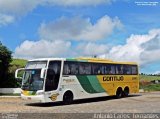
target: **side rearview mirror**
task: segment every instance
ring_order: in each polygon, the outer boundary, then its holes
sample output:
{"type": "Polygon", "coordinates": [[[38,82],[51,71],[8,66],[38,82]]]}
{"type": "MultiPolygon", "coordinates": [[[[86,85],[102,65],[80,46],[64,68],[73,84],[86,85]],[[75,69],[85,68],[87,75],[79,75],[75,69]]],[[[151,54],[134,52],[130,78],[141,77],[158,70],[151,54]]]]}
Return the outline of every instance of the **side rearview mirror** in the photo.
{"type": "Polygon", "coordinates": [[[45,78],[45,76],[46,68],[42,68],[41,71],[40,78],[45,78]]]}
{"type": "Polygon", "coordinates": [[[19,71],[22,71],[26,68],[20,68],[16,70],[15,73],[15,78],[17,79],[21,79],[23,78],[18,76],[19,71]]]}

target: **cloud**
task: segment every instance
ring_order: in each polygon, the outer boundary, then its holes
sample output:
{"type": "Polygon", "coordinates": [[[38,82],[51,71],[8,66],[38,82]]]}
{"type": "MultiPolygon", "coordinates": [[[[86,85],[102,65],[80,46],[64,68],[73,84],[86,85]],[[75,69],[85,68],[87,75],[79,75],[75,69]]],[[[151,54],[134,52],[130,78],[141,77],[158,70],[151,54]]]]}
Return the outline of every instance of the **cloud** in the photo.
{"type": "Polygon", "coordinates": [[[115,0],[0,0],[0,12],[3,13],[17,15],[23,15],[31,11],[35,8],[40,5],[42,6],[47,5],[51,6],[51,5],[55,6],[59,5],[60,6],[94,6],[102,4],[106,4],[110,3],[115,0]]]}
{"type": "Polygon", "coordinates": [[[112,47],[110,51],[105,53],[99,57],[114,59],[112,60],[128,61],[132,61],[139,62],[139,64],[143,65],[148,63],[160,60],[160,29],[151,29],[148,34],[139,35],[135,35],[133,34],[126,40],[126,44],[122,45],[120,45],[112,47]]]}
{"type": "Polygon", "coordinates": [[[156,74],[160,75],[160,71],[156,71],[152,74],[156,74]]]}
{"type": "Polygon", "coordinates": [[[29,1],[31,0],[0,0],[0,13],[8,14],[17,16],[26,14],[27,13],[31,11],[39,4],[41,3],[35,0],[29,1]]]}
{"type": "Polygon", "coordinates": [[[92,24],[89,18],[84,19],[80,17],[69,18],[63,17],[57,20],[46,24],[47,23],[42,23],[39,29],[39,33],[41,37],[41,38],[49,40],[54,41],[54,39],[58,39],[73,40],[83,40],[94,41],[103,39],[107,37],[116,29],[118,29],[122,27],[122,25],[120,21],[117,17],[113,18],[113,19],[106,15],[101,18],[94,24],[92,24]]]}
{"type": "Polygon", "coordinates": [[[71,57],[88,56],[93,56],[98,54],[102,54],[106,52],[108,49],[107,45],[105,44],[99,44],[88,42],[90,43],[82,43],[78,44],[75,46],[72,45],[71,42],[67,41],[59,41],[61,40],[51,41],[42,40],[36,41],[32,41],[26,40],[19,46],[15,49],[14,57],[19,58],[24,58],[29,59],[34,58],[51,57],[71,57]]]}
{"type": "Polygon", "coordinates": [[[96,54],[96,56],[100,54],[103,54],[109,49],[106,44],[100,44],[92,43],[88,42],[90,43],[81,43],[77,46],[76,51],[79,55],[86,56],[95,56],[96,54]]]}
{"type": "Polygon", "coordinates": [[[115,0],[44,0],[45,2],[43,3],[48,4],[54,5],[65,6],[94,6],[102,4],[109,4],[113,1],[115,0]]]}
{"type": "Polygon", "coordinates": [[[0,26],[5,25],[12,23],[21,17],[25,15],[29,12],[30,12],[40,4],[40,1],[32,0],[33,1],[27,0],[0,0],[0,26]]]}
{"type": "Polygon", "coordinates": [[[20,46],[18,46],[15,50],[14,56],[20,58],[28,58],[26,59],[34,58],[51,57],[63,57],[67,55],[68,53],[69,55],[69,50],[71,46],[71,43],[70,42],[58,41],[54,41],[52,42],[43,40],[37,41],[29,41],[28,40],[24,41],[20,46]]]}
{"type": "Polygon", "coordinates": [[[49,41],[45,40],[33,41],[26,41],[16,48],[14,56],[17,57],[29,58],[48,57],[69,57],[86,56],[90,56],[99,55],[99,57],[104,58],[111,59],[115,61],[133,61],[137,62],[142,66],[160,60],[160,29],[151,29],[147,34],[137,35],[133,34],[128,38],[126,39],[126,43],[123,45],[112,46],[112,47],[107,44],[103,44],[96,42],[90,42],[86,41],[82,43],[76,41],[76,45],[73,45],[71,41],[61,40],[55,40],[49,41]]]}
{"type": "Polygon", "coordinates": [[[27,57],[31,58],[46,57],[55,57],[53,56],[59,57],[64,56],[69,57],[67,56],[72,56],[94,55],[101,54],[105,53],[108,48],[107,45],[103,44],[96,44],[95,41],[98,40],[104,39],[110,35],[114,30],[114,29],[119,28],[121,27],[121,23],[119,19],[117,18],[112,19],[107,16],[105,16],[101,18],[94,24],[92,24],[89,19],[90,18],[84,19],[80,17],[75,17],[72,19],[63,17],[55,21],[46,24],[42,23],[39,29],[40,39],[41,40],[35,41],[30,41],[26,40],[19,46],[15,49],[15,53],[14,56],[17,57],[25,58],[27,57]],[[76,45],[71,44],[71,40],[75,40],[76,44],[76,45]],[[80,40],[83,40],[83,43],[79,43],[80,40]]]}
{"type": "Polygon", "coordinates": [[[13,23],[15,20],[16,19],[12,16],[7,15],[3,14],[0,14],[0,27],[6,25],[10,23],[13,23]]]}
{"type": "MultiPolygon", "coordinates": [[[[73,6],[71,7],[75,6],[77,7],[80,6],[94,6],[102,4],[108,4],[112,2],[113,1],[115,0],[0,0],[0,14],[3,14],[11,17],[15,19],[21,18],[23,16],[27,14],[32,11],[39,6],[73,6]]],[[[9,24],[11,22],[5,22],[9,24]]]]}
{"type": "Polygon", "coordinates": [[[153,37],[148,41],[144,43],[143,43],[141,47],[145,48],[144,49],[140,56],[141,58],[142,61],[143,59],[143,63],[149,63],[151,62],[160,60],[160,29],[154,29],[150,31],[149,34],[149,35],[153,37]]]}

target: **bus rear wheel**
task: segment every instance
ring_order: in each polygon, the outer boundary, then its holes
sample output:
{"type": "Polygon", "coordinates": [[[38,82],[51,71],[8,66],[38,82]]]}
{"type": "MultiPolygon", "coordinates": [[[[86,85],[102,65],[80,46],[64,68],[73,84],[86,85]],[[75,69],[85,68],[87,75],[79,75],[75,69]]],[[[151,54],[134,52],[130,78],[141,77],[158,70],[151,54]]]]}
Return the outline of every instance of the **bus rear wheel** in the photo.
{"type": "Polygon", "coordinates": [[[116,97],[117,99],[122,97],[122,93],[123,94],[122,88],[118,88],[116,92],[116,97]]]}
{"type": "Polygon", "coordinates": [[[125,97],[127,97],[129,94],[129,88],[127,87],[126,86],[123,92],[125,97]]]}
{"type": "Polygon", "coordinates": [[[73,101],[73,93],[71,91],[67,91],[67,93],[66,91],[63,97],[63,103],[66,104],[71,104],[73,101]]]}

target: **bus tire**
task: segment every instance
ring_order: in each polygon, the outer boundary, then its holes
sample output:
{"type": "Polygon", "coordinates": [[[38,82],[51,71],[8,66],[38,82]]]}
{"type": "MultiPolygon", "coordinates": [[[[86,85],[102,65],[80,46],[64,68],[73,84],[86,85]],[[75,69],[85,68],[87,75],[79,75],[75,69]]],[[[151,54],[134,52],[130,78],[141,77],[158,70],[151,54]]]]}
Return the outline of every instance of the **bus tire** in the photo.
{"type": "Polygon", "coordinates": [[[118,99],[122,97],[123,92],[121,87],[119,87],[116,92],[116,98],[118,99]]]}
{"type": "Polygon", "coordinates": [[[66,104],[71,104],[73,101],[73,93],[70,91],[68,91],[64,93],[63,98],[63,103],[66,104]]]}
{"type": "Polygon", "coordinates": [[[124,95],[126,98],[129,94],[129,88],[127,87],[126,86],[124,90],[123,93],[124,91],[124,95]]]}

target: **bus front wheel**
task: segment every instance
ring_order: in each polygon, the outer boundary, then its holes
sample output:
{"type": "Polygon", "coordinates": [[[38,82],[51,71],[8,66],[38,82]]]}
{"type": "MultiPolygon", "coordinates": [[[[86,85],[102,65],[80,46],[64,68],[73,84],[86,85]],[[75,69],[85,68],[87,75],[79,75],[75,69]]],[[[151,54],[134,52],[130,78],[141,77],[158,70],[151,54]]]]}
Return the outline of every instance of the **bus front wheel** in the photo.
{"type": "Polygon", "coordinates": [[[67,91],[67,93],[66,91],[63,97],[63,103],[66,104],[71,104],[73,101],[73,93],[71,91],[67,91]]]}

